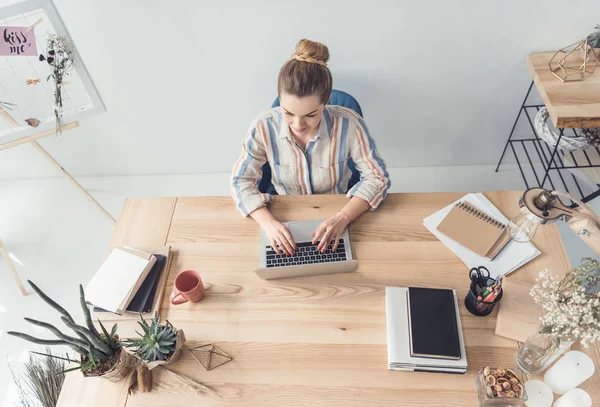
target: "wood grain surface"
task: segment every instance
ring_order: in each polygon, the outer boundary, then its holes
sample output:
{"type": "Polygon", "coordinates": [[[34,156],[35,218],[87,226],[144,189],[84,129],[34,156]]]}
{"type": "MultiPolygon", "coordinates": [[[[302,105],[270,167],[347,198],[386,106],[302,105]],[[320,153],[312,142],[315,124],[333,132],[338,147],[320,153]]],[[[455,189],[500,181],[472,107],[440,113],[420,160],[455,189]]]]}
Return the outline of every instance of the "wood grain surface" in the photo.
{"type": "MultiPolygon", "coordinates": [[[[538,90],[555,126],[559,128],[581,128],[600,127],[600,66],[597,66],[593,74],[582,81],[568,82],[563,83],[551,73],[548,63],[555,53],[536,53],[528,55],[528,66],[538,90]]],[[[582,61],[580,54],[574,53],[571,57],[582,61]]],[[[596,49],[596,53],[600,56],[600,49],[596,49]]]]}
{"type": "MultiPolygon", "coordinates": [[[[424,218],[464,195],[460,193],[436,193],[432,194],[391,194],[377,211],[366,213],[350,226],[353,251],[359,261],[357,272],[269,281],[260,280],[252,271],[259,263],[259,228],[253,220],[241,217],[229,197],[180,198],[173,200],[128,200],[120,217],[112,244],[148,244],[142,238],[171,245],[174,254],[161,311],[163,317],[185,331],[189,346],[214,342],[233,357],[233,361],[207,372],[186,351],[172,369],[200,381],[212,390],[198,396],[165,372],[155,371],[154,391],[146,394],[137,392],[127,398],[126,406],[172,406],[179,405],[230,406],[476,406],[475,372],[486,365],[512,367],[519,343],[495,335],[496,311],[487,317],[474,317],[461,305],[460,310],[469,366],[466,376],[388,371],[385,314],[385,286],[409,286],[454,288],[461,302],[469,286],[468,268],[421,225],[424,218]],[[167,298],[177,274],[188,269],[199,271],[207,288],[205,299],[197,304],[170,305],[167,298]]],[[[530,286],[538,273],[545,268],[565,272],[570,266],[556,226],[539,228],[534,243],[543,254],[512,275],[510,279],[530,286]]],[[[344,206],[345,196],[277,196],[270,207],[277,218],[284,221],[326,218],[344,206]]],[[[519,192],[490,192],[484,194],[509,218],[516,214],[519,192]]],[[[596,375],[583,385],[596,402],[600,401],[600,384],[596,375]]],[[[96,386],[100,379],[85,379],[78,388],[68,387],[70,392],[96,386]]],[[[585,351],[598,363],[600,356],[595,347],[585,351]]]]}

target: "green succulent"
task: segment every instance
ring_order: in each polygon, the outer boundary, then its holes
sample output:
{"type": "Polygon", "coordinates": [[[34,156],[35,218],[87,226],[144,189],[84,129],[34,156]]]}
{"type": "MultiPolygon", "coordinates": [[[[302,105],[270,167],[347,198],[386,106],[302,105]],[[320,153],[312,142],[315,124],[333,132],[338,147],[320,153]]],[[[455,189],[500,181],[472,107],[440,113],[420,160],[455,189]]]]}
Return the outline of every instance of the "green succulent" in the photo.
{"type": "Polygon", "coordinates": [[[587,37],[587,39],[590,44],[593,48],[600,48],[600,24],[595,27],[598,31],[591,34],[587,37]]]}
{"type": "Polygon", "coordinates": [[[167,321],[165,325],[160,325],[160,319],[156,312],[154,317],[149,325],[140,314],[141,322],[137,322],[143,328],[143,334],[136,331],[140,338],[133,340],[127,341],[123,344],[129,348],[135,348],[134,354],[144,361],[149,362],[168,359],[174,352],[176,348],[177,334],[177,330],[172,324],[167,321]]]}

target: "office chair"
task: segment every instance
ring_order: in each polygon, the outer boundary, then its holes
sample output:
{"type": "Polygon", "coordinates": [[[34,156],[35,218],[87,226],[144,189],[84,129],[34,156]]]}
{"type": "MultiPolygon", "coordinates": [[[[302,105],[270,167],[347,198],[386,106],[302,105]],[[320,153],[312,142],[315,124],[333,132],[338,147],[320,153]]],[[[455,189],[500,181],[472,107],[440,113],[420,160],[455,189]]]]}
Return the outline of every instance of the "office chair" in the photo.
{"type": "MultiPolygon", "coordinates": [[[[342,106],[351,109],[362,117],[362,111],[360,106],[354,97],[347,93],[339,90],[333,89],[330,101],[326,104],[342,106]]],[[[268,162],[263,165],[262,172],[262,176],[258,188],[261,193],[268,193],[274,195],[278,195],[271,181],[272,177],[271,168],[268,162]]],[[[351,189],[360,179],[360,173],[356,168],[355,164],[352,159],[349,159],[348,165],[352,175],[349,181],[347,190],[351,189]]],[[[271,107],[277,107],[281,105],[278,96],[273,103],[271,107]]]]}

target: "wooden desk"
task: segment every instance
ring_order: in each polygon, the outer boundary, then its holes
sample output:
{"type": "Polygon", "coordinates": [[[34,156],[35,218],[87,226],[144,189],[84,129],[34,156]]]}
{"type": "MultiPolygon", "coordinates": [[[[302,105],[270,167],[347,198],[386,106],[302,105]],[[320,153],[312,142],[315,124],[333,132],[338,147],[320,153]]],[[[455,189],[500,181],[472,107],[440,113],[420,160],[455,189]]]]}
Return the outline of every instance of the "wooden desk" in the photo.
{"type": "MultiPolygon", "coordinates": [[[[169,243],[175,251],[167,290],[171,290],[175,275],[184,269],[197,269],[211,286],[203,302],[174,307],[164,302],[161,315],[186,332],[189,345],[214,342],[234,357],[233,361],[211,371],[204,371],[187,352],[172,369],[195,378],[211,388],[213,393],[197,396],[162,371],[156,371],[154,388],[151,393],[126,396],[127,383],[114,384],[100,379],[85,379],[77,372],[68,375],[59,402],[59,406],[283,406],[476,406],[475,373],[484,366],[513,366],[518,343],[494,335],[495,314],[479,319],[460,307],[469,365],[468,374],[459,375],[395,372],[387,371],[387,359],[384,293],[386,285],[455,288],[460,299],[465,297],[469,283],[467,267],[422,226],[422,219],[460,197],[461,193],[436,193],[432,194],[391,194],[378,211],[364,214],[351,228],[353,250],[360,262],[356,273],[290,279],[267,282],[259,279],[251,270],[258,264],[258,245],[259,229],[253,220],[240,217],[229,197],[127,200],[123,209],[111,245],[143,245],[169,243]]],[[[340,208],[346,198],[338,196],[276,196],[270,208],[280,220],[305,220],[326,217],[340,208]]],[[[556,226],[539,229],[534,242],[544,254],[513,274],[514,278],[531,283],[542,269],[565,270],[570,267],[556,226]]],[[[516,213],[519,192],[491,192],[484,194],[509,217],[516,213]]],[[[582,386],[591,394],[596,403],[600,402],[600,378],[597,374],[582,386]]],[[[600,367],[600,351],[595,347],[587,351],[600,367]]]]}
{"type": "MultiPolygon", "coordinates": [[[[581,128],[600,127],[600,63],[593,74],[583,81],[563,83],[550,72],[548,64],[554,53],[535,53],[528,56],[528,67],[534,79],[537,88],[555,126],[559,128],[581,128]]],[[[595,51],[600,54],[600,48],[595,51]]]]}

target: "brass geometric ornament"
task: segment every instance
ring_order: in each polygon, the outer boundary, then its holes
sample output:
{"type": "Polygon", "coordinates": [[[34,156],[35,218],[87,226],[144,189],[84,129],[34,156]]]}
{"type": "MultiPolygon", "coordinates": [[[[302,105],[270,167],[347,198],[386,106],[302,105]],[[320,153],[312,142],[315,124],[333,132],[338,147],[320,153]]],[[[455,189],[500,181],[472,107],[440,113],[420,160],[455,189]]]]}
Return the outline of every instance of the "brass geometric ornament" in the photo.
{"type": "Polygon", "coordinates": [[[234,359],[214,344],[207,344],[194,347],[189,349],[190,354],[194,357],[194,359],[203,366],[205,370],[211,370],[224,364],[234,359]],[[195,354],[197,351],[198,355],[195,354]]]}
{"type": "Polygon", "coordinates": [[[563,82],[581,81],[593,74],[599,59],[599,55],[586,39],[577,42],[559,50],[555,54],[549,61],[549,66],[550,70],[554,76],[563,82]]]}

